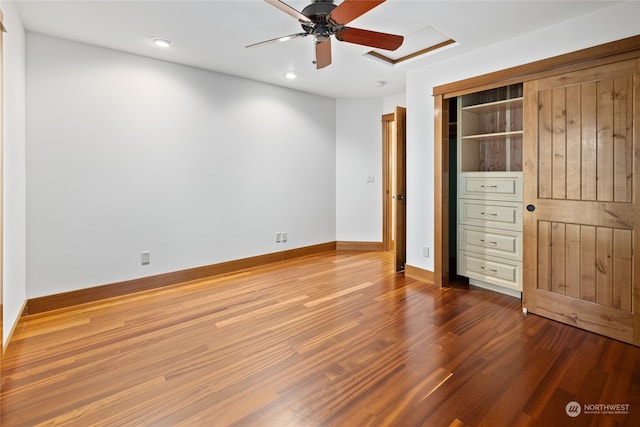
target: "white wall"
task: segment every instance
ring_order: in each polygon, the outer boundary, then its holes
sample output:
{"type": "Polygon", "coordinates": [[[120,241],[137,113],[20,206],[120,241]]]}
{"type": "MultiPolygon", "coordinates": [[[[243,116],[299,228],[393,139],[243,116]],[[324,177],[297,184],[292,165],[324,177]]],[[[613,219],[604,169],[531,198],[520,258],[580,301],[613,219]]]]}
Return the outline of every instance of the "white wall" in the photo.
{"type": "Polygon", "coordinates": [[[30,298],[326,242],[335,241],[336,183],[336,100],[269,85],[27,32],[27,294],[30,298]],[[139,254],[144,250],[151,250],[151,264],[142,267],[139,254]],[[275,244],[275,232],[288,231],[288,243],[275,244]]]}
{"type": "Polygon", "coordinates": [[[407,78],[407,169],[408,176],[407,191],[407,264],[433,272],[433,249],[429,258],[422,258],[421,246],[434,246],[433,212],[434,182],[433,172],[434,130],[433,87],[471,77],[546,58],[635,35],[640,32],[640,2],[632,1],[624,3],[516,38],[408,73],[407,78]]]}
{"type": "Polygon", "coordinates": [[[383,114],[387,114],[395,112],[395,107],[399,106],[402,107],[406,107],[406,93],[397,94],[383,98],[383,114]]]}
{"type": "Polygon", "coordinates": [[[3,106],[3,173],[3,202],[4,206],[3,221],[3,344],[7,339],[8,335],[16,322],[26,298],[25,235],[25,88],[25,32],[13,2],[0,2],[4,15],[4,22],[8,32],[4,34],[3,57],[3,77],[4,81],[3,106]]]}
{"type": "Polygon", "coordinates": [[[381,99],[338,99],[336,113],[336,237],[337,241],[382,242],[382,130],[381,119],[383,106],[381,99]],[[369,176],[373,176],[373,182],[366,182],[369,176]]]}

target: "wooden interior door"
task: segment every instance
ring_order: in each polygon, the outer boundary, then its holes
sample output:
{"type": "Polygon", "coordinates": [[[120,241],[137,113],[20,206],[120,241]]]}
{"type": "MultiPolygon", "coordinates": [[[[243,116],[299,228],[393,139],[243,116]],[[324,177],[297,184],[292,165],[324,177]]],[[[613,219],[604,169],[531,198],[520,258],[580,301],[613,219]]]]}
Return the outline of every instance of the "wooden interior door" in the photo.
{"type": "Polygon", "coordinates": [[[382,115],[383,168],[383,241],[385,251],[395,251],[395,271],[399,272],[404,271],[406,259],[406,203],[405,199],[406,189],[406,157],[405,153],[406,139],[406,109],[402,107],[396,107],[393,113],[382,115]]]}
{"type": "Polygon", "coordinates": [[[634,225],[640,221],[639,159],[640,121],[640,60],[633,59],[551,77],[525,83],[524,196],[524,283],[523,306],[530,312],[630,343],[640,345],[640,321],[638,311],[640,301],[639,258],[634,255],[634,248],[640,247],[640,239],[634,225]]]}
{"type": "Polygon", "coordinates": [[[395,149],[395,188],[394,192],[395,198],[395,261],[396,271],[404,271],[406,260],[406,147],[406,108],[400,107],[396,107],[394,112],[395,118],[395,142],[396,140],[395,149]]]}

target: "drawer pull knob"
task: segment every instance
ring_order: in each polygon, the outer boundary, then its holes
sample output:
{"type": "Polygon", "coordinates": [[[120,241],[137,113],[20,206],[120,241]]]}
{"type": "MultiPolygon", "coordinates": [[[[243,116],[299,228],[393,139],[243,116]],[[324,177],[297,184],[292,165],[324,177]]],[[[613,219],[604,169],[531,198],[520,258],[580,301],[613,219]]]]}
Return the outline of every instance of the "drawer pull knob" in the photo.
{"type": "Polygon", "coordinates": [[[530,204],[526,206],[527,211],[532,212],[536,210],[535,205],[531,204],[530,204]]]}

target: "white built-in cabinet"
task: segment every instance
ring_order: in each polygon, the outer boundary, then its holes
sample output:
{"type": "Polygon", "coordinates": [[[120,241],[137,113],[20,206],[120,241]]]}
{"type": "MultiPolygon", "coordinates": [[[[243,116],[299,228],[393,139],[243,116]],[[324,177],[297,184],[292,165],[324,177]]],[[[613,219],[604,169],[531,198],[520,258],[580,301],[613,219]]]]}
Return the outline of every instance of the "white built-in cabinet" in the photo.
{"type": "Polygon", "coordinates": [[[457,101],[458,128],[457,133],[458,172],[457,207],[457,275],[468,277],[471,284],[520,297],[522,289],[522,249],[523,190],[522,169],[523,110],[522,84],[518,84],[460,96],[457,101]]]}

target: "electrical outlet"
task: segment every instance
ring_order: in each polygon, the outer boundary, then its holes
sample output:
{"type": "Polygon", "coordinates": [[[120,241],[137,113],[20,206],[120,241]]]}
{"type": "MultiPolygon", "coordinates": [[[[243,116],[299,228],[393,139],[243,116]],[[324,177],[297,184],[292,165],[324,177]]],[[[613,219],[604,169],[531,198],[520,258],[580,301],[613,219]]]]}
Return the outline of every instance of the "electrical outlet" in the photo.
{"type": "Polygon", "coordinates": [[[429,247],[427,246],[423,246],[422,249],[422,256],[427,258],[428,256],[429,258],[429,247]]]}
{"type": "Polygon", "coordinates": [[[284,233],[280,232],[276,232],[276,243],[281,243],[282,241],[282,234],[284,233]]]}
{"type": "Polygon", "coordinates": [[[150,263],[150,257],[151,251],[142,251],[141,256],[141,264],[144,265],[149,265],[150,263]]]}
{"type": "Polygon", "coordinates": [[[282,243],[287,242],[288,238],[287,232],[282,232],[282,243]]]}

